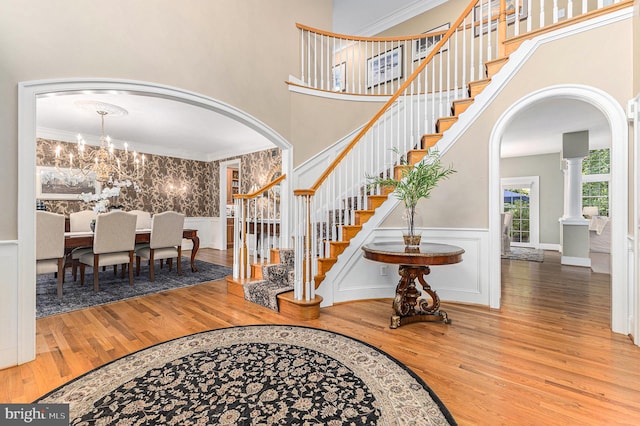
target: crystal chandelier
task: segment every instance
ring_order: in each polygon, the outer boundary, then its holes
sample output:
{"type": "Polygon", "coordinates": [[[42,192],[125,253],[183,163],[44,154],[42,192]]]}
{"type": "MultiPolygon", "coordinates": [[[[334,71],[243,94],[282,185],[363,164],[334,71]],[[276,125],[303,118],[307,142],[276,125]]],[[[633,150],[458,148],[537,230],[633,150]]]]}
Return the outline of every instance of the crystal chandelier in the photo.
{"type": "Polygon", "coordinates": [[[77,134],[77,143],[74,152],[69,152],[65,165],[62,154],[63,148],[59,144],[55,149],[55,168],[67,167],[71,170],[78,170],[85,176],[93,174],[98,182],[111,186],[117,183],[127,181],[140,181],[143,176],[146,160],[145,154],[139,154],[135,151],[130,152],[128,143],[124,142],[123,149],[116,149],[109,136],[105,134],[105,119],[106,115],[119,116],[126,115],[127,111],[119,106],[95,101],[80,101],[75,104],[81,107],[93,110],[100,116],[101,126],[100,143],[98,147],[87,148],[87,144],[82,135],[77,134]]]}

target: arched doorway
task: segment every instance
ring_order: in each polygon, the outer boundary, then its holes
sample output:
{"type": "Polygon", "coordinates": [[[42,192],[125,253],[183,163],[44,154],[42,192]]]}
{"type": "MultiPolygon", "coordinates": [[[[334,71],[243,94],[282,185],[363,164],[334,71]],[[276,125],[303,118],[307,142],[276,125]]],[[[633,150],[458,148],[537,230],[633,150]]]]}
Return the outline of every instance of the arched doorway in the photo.
{"type": "Polygon", "coordinates": [[[500,242],[499,238],[500,220],[500,150],[504,134],[509,125],[522,113],[533,105],[544,100],[555,99],[569,99],[590,104],[602,113],[609,125],[611,133],[611,185],[610,189],[611,209],[610,213],[612,234],[611,249],[611,327],[614,332],[629,334],[628,314],[633,308],[628,305],[630,286],[628,282],[627,237],[628,201],[628,166],[627,162],[628,146],[628,130],[624,111],[618,102],[605,92],[595,88],[579,85],[561,85],[546,88],[532,93],[522,98],[507,109],[497,121],[491,133],[489,151],[489,204],[490,208],[489,217],[490,245],[492,260],[490,268],[490,304],[492,308],[499,308],[502,288],[500,278],[500,242]]]}
{"type": "MultiPolygon", "coordinates": [[[[98,93],[130,93],[161,97],[187,103],[225,115],[254,130],[269,140],[282,150],[282,171],[290,175],[293,168],[293,156],[291,144],[259,120],[240,110],[222,102],[206,96],[177,88],[145,82],[109,79],[62,79],[26,82],[20,83],[18,87],[18,103],[19,107],[18,134],[19,143],[18,154],[19,167],[18,172],[18,259],[19,305],[17,311],[17,362],[22,363],[35,359],[35,175],[36,105],[38,97],[55,94],[91,91],[98,93]]],[[[290,190],[285,184],[282,188],[282,199],[286,200],[290,190]]],[[[288,232],[288,223],[282,223],[283,231],[288,232]]]]}

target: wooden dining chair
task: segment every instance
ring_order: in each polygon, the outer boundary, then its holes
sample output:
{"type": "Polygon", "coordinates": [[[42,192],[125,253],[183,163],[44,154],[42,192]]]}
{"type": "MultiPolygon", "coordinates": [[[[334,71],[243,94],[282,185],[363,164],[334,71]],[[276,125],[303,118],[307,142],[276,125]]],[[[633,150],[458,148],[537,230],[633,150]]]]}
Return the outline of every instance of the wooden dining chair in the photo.
{"type": "Polygon", "coordinates": [[[58,299],[62,299],[63,289],[64,268],[65,220],[64,215],[41,211],[36,211],[36,275],[53,273],[57,273],[57,295],[58,299]]]}
{"type": "Polygon", "coordinates": [[[94,291],[99,291],[99,266],[122,265],[122,275],[123,279],[127,263],[129,270],[129,284],[133,285],[134,250],[136,231],[136,216],[122,211],[114,211],[98,215],[96,221],[94,239],[92,251],[79,257],[80,267],[81,284],[83,286],[86,266],[92,267],[94,277],[94,291]]]}
{"type": "Polygon", "coordinates": [[[181,250],[184,221],[184,214],[171,211],[156,214],[152,217],[150,243],[136,248],[136,274],[139,275],[140,269],[141,258],[149,259],[149,267],[150,281],[155,281],[155,273],[154,266],[155,260],[161,260],[168,259],[169,266],[169,270],[172,271],[172,259],[177,257],[177,271],[178,275],[182,275],[181,264],[181,250]]]}

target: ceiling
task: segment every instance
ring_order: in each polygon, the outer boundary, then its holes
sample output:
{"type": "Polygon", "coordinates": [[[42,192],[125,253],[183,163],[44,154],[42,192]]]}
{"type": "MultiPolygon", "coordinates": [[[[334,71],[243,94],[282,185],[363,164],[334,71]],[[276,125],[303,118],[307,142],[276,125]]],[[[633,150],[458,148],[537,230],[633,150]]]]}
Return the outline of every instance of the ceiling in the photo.
{"type": "Polygon", "coordinates": [[[266,138],[251,128],[217,112],[183,102],[158,97],[123,93],[114,94],[106,93],[96,93],[84,94],[73,93],[42,97],[37,99],[37,136],[41,137],[67,141],[76,141],[76,135],[81,134],[89,144],[98,144],[101,124],[100,116],[95,112],[79,106],[82,101],[95,101],[115,105],[125,109],[128,113],[123,116],[105,116],[105,133],[111,137],[118,148],[123,142],[127,142],[136,150],[141,152],[196,160],[211,161],[272,148],[276,146],[266,138]]]}
{"type": "Polygon", "coordinates": [[[611,147],[611,137],[609,125],[604,115],[593,106],[584,102],[570,99],[550,99],[537,102],[518,114],[508,125],[504,132],[501,147],[501,157],[512,157],[553,153],[560,152],[562,145],[562,134],[571,132],[589,130],[589,149],[598,149],[611,147]]]}

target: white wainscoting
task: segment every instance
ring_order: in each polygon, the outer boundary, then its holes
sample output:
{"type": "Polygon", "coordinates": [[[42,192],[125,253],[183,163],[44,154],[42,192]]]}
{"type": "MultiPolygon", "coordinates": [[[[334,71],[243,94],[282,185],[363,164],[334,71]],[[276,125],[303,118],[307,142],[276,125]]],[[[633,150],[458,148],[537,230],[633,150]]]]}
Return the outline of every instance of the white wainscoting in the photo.
{"type": "MultiPolygon", "coordinates": [[[[216,217],[185,217],[184,229],[197,229],[200,242],[200,248],[205,248],[226,249],[226,242],[223,248],[222,239],[219,231],[220,225],[220,218],[216,217]]],[[[192,247],[192,242],[189,240],[183,240],[182,246],[183,250],[190,250],[192,247]]]]}
{"type": "MultiPolygon", "coordinates": [[[[484,305],[489,305],[489,282],[488,231],[483,229],[423,229],[423,241],[455,245],[464,248],[463,261],[454,265],[433,266],[426,280],[437,292],[443,301],[450,301],[484,305]]],[[[398,267],[365,259],[359,250],[352,253],[350,257],[345,259],[342,254],[338,259],[338,263],[332,268],[339,268],[331,282],[323,282],[317,291],[324,299],[323,306],[346,301],[379,298],[392,298],[395,293],[395,288],[399,280],[398,267]],[[380,275],[386,265],[386,275],[380,275]]],[[[379,228],[374,230],[367,242],[399,241],[401,237],[401,228],[379,228]]]]}
{"type": "Polygon", "coordinates": [[[18,241],[0,241],[0,270],[2,273],[0,279],[0,294],[2,294],[0,301],[0,339],[0,369],[16,365],[19,363],[18,354],[19,341],[18,324],[18,307],[19,303],[18,284],[18,241]]]}

